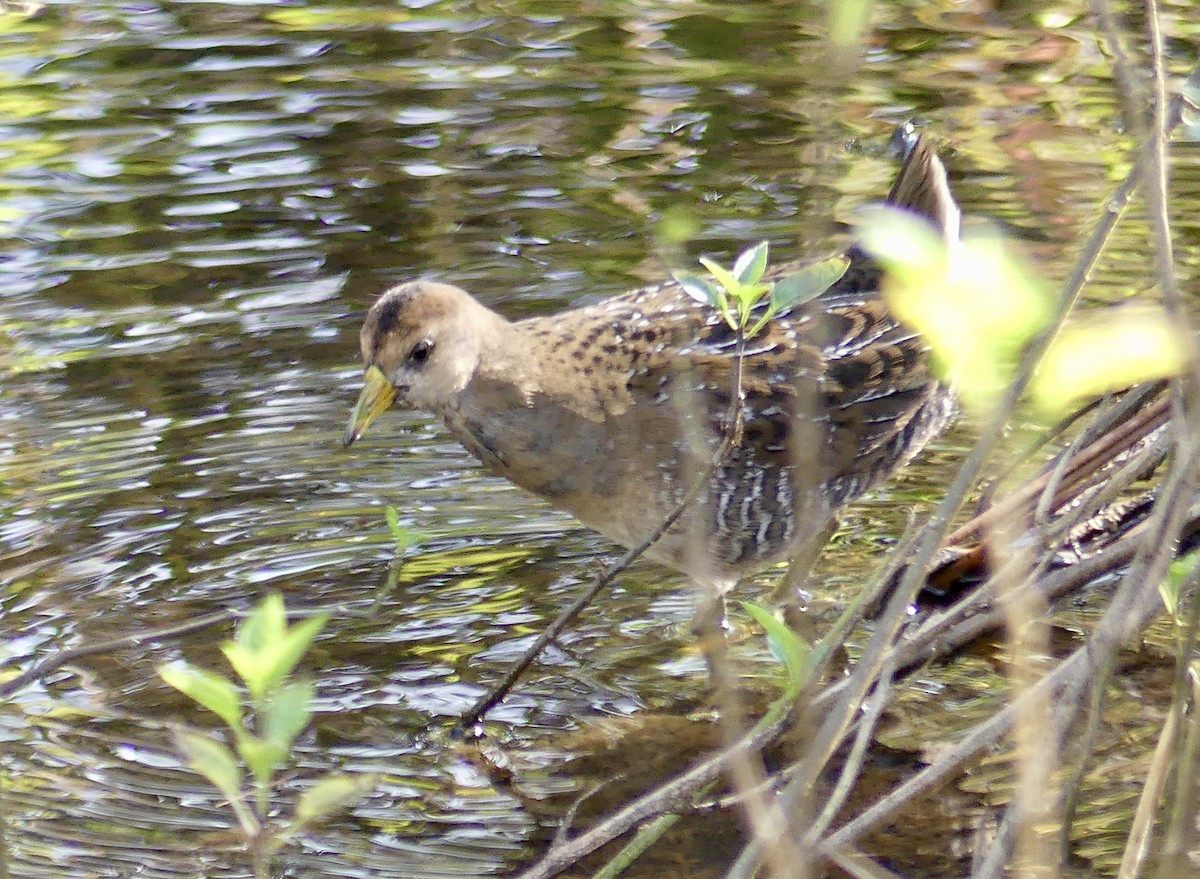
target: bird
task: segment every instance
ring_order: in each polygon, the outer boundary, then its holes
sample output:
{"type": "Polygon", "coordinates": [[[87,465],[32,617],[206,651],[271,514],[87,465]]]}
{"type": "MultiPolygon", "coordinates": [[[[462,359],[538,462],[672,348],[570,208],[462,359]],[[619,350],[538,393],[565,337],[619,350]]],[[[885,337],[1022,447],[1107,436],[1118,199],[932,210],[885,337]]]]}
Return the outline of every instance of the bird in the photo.
{"type": "MultiPolygon", "coordinates": [[[[453,284],[424,278],[403,282],[383,292],[369,309],[359,335],[365,378],[343,439],[348,448],[381,413],[394,406],[422,410],[440,417],[450,434],[487,469],[565,511],[617,544],[632,548],[645,540],[711,468],[692,503],[645,552],[645,557],[725,592],[746,576],[788,559],[798,546],[828,526],[842,506],[870,489],[919,452],[954,417],[954,391],[934,373],[927,341],[892,315],[880,293],[884,270],[860,245],[849,246],[846,272],[823,293],[777,313],[739,349],[736,331],[717,308],[693,298],[675,278],[558,313],[511,321],[453,284]],[[740,395],[740,433],[721,461],[710,463],[731,428],[734,395],[740,395]],[[734,390],[735,364],[740,356],[740,387],[734,390]]],[[[904,160],[885,202],[932,224],[946,241],[957,241],[960,213],[933,142],[908,127],[899,139],[904,160]]],[[[779,281],[804,264],[789,262],[767,269],[764,281],[779,281]]]]}

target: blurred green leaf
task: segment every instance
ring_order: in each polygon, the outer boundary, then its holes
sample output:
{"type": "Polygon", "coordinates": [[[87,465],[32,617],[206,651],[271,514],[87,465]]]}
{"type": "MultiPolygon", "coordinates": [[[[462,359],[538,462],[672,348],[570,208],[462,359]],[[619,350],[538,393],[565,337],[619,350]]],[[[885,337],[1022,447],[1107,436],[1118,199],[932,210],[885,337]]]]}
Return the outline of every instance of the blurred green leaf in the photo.
{"type": "Polygon", "coordinates": [[[268,597],[242,625],[233,642],[222,645],[222,650],[235,670],[245,683],[254,701],[259,702],[291,672],[327,620],[329,614],[323,613],[301,620],[289,629],[286,624],[282,600],[277,594],[268,597]],[[243,629],[252,627],[252,631],[245,633],[243,629]]]}
{"type": "Polygon", "coordinates": [[[1047,324],[1051,313],[1051,298],[1034,276],[1006,251],[999,237],[982,234],[955,244],[952,252],[931,225],[906,211],[883,207],[865,211],[859,229],[861,244],[881,262],[887,272],[882,291],[893,314],[928,338],[940,373],[952,382],[966,404],[977,409],[986,409],[1010,382],[1021,351],[1028,341],[1047,324]]]}
{"type": "Polygon", "coordinates": [[[681,205],[673,205],[666,208],[663,212],[656,228],[656,237],[668,245],[677,246],[694,238],[700,230],[700,224],[692,210],[681,205]]]}
{"type": "Polygon", "coordinates": [[[397,553],[402,554],[412,547],[426,539],[424,534],[400,522],[398,511],[395,506],[389,505],[385,508],[385,518],[392,537],[395,542],[397,553]]]}
{"type": "Polygon", "coordinates": [[[325,818],[331,814],[354,804],[368,794],[377,785],[378,775],[373,773],[352,775],[345,773],[336,773],[324,776],[301,794],[296,807],[295,818],[300,825],[309,825],[325,818]]]}
{"type": "Polygon", "coordinates": [[[1142,382],[1177,375],[1183,368],[1189,355],[1188,342],[1182,331],[1171,324],[1161,312],[1122,310],[1106,315],[1085,315],[1078,323],[1065,327],[1054,340],[1042,361],[1031,385],[1031,395],[1036,405],[1051,418],[1055,418],[1075,407],[1081,400],[1142,382]]]}
{"type": "Polygon", "coordinates": [[[789,691],[798,692],[807,682],[807,662],[811,647],[802,638],[768,610],[752,602],[741,602],[742,606],[764,631],[772,654],[785,668],[789,683],[789,691]]]}
{"type": "Polygon", "coordinates": [[[1164,580],[1159,586],[1159,591],[1167,611],[1178,622],[1178,609],[1183,585],[1200,562],[1200,551],[1194,551],[1171,562],[1164,580]]]}
{"type": "Polygon", "coordinates": [[[853,48],[860,49],[863,45],[863,33],[867,25],[872,5],[871,0],[840,0],[828,4],[828,28],[830,39],[834,46],[844,50],[853,48]]]}
{"type": "Polygon", "coordinates": [[[732,273],[740,285],[747,286],[755,284],[760,281],[767,266],[769,251],[769,241],[763,241],[758,244],[742,252],[736,260],[732,273]]]}
{"type": "Polygon", "coordinates": [[[223,676],[192,666],[182,661],[159,665],[156,671],[163,680],[218,716],[232,728],[239,728],[242,724],[241,693],[235,685],[223,676]]]}
{"type": "Polygon", "coordinates": [[[718,304],[717,292],[713,285],[705,279],[694,275],[683,273],[675,273],[674,278],[689,296],[700,304],[714,306],[718,304]]]}
{"type": "Polygon", "coordinates": [[[849,260],[844,257],[838,256],[806,266],[774,283],[771,293],[771,300],[777,312],[782,312],[818,297],[825,292],[844,275],[849,265],[849,260]]]}
{"type": "Polygon", "coordinates": [[[231,751],[223,744],[199,733],[181,729],[177,729],[172,731],[175,744],[189,766],[204,777],[212,784],[231,802],[238,801],[241,797],[242,771],[231,751]]]}
{"type": "Polygon", "coordinates": [[[269,742],[279,747],[285,752],[289,752],[295,738],[308,723],[312,715],[311,706],[314,695],[314,689],[311,683],[301,681],[281,686],[270,695],[268,704],[265,708],[263,720],[263,737],[269,742]]]}
{"type": "Polygon", "coordinates": [[[283,766],[288,754],[287,748],[281,748],[278,743],[250,733],[243,733],[237,737],[237,751],[261,788],[265,788],[270,782],[272,775],[283,766]]]}

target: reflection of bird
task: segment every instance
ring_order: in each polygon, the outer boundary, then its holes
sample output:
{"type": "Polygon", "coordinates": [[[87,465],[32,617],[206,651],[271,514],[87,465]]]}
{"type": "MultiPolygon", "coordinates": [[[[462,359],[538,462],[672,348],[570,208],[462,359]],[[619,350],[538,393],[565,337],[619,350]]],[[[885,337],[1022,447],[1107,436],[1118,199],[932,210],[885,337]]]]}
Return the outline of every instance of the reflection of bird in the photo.
{"type": "MultiPolygon", "coordinates": [[[[366,380],[345,437],[348,446],[392,403],[440,414],[451,433],[486,466],[624,546],[638,545],[665,518],[708,464],[726,429],[734,378],[735,334],[713,307],[695,302],[672,280],[559,314],[510,322],[458,288],[433,281],[412,281],[387,290],[369,311],[360,335],[366,380]]],[[[821,296],[779,314],[746,343],[743,365],[744,430],[740,441],[715,471],[697,502],[645,555],[714,585],[727,586],[744,574],[787,557],[794,547],[825,528],[834,510],[911,458],[947,422],[952,407],[948,389],[931,375],[924,340],[896,322],[878,296],[880,269],[855,247],[846,274],[821,296]]],[[[930,143],[910,137],[904,164],[887,200],[932,221],[947,237],[957,237],[958,217],[944,169],[930,143]]],[[[795,263],[768,270],[766,280],[778,279],[799,268],[795,263]]]]}

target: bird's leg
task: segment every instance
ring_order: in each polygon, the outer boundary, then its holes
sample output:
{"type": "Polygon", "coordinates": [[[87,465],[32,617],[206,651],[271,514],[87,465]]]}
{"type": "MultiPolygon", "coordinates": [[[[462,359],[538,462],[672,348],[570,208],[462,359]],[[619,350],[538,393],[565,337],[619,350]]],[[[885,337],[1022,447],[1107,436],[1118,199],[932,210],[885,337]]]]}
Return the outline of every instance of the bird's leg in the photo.
{"type": "Polygon", "coordinates": [[[725,595],[728,589],[706,583],[701,588],[691,625],[707,667],[714,700],[719,710],[726,712],[736,699],[736,687],[730,661],[727,637],[729,628],[725,595]]]}

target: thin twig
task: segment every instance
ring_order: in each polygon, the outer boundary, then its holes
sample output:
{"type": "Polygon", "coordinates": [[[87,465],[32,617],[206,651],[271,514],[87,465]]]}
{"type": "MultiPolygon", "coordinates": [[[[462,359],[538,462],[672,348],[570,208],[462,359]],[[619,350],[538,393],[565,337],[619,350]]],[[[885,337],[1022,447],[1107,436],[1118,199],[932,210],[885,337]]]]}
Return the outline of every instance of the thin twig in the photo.
{"type": "Polygon", "coordinates": [[[104,641],[95,642],[79,647],[64,649],[50,655],[22,673],[0,685],[0,699],[4,699],[66,664],[87,656],[113,652],[184,635],[217,624],[235,619],[241,615],[239,611],[222,610],[177,624],[104,641]]]}
{"type": "Polygon", "coordinates": [[[1175,746],[1180,731],[1181,713],[1174,710],[1168,713],[1150,763],[1150,767],[1135,811],[1131,829],[1127,838],[1117,879],[1138,879],[1148,853],[1150,834],[1154,824],[1155,814],[1169,777],[1176,769],[1173,759],[1175,746]]]}
{"type": "Polygon", "coordinates": [[[1167,866],[1173,864],[1178,865],[1181,858],[1186,857],[1184,842],[1185,826],[1193,819],[1196,788],[1194,772],[1200,729],[1194,710],[1187,710],[1196,703],[1196,684],[1191,666],[1200,625],[1200,594],[1196,594],[1200,581],[1200,564],[1195,564],[1178,589],[1179,599],[1189,595],[1188,614],[1179,636],[1176,657],[1176,673],[1173,688],[1172,713],[1180,715],[1180,722],[1188,724],[1183,753],[1175,759],[1175,779],[1170,800],[1170,810],[1164,822],[1166,829],[1163,835],[1160,875],[1168,875],[1167,866]]]}
{"type": "Polygon", "coordinates": [[[520,677],[548,645],[620,574],[657,542],[666,533],[697,499],[713,475],[740,440],[742,420],[741,363],[744,341],[740,344],[734,365],[735,389],[727,419],[728,426],[721,443],[705,468],[692,483],[682,499],[647,537],[598,574],[590,587],[565,609],[559,615],[509,668],[497,684],[467,710],[459,720],[458,729],[470,732],[488,711],[505,698],[520,677]]]}
{"type": "MultiPolygon", "coordinates": [[[[1088,687],[1123,643],[1140,629],[1133,626],[1133,621],[1145,619],[1146,624],[1161,611],[1162,603],[1157,588],[1174,556],[1175,541],[1189,512],[1188,502],[1194,495],[1200,476],[1195,472],[1200,456],[1200,435],[1195,424],[1174,422],[1178,443],[1175,456],[1151,515],[1149,533],[1158,539],[1143,541],[1112,602],[1086,644],[1088,665],[1085,674],[1075,681],[1057,698],[1052,730],[1047,734],[1045,747],[1059,753],[1086,697],[1088,687]]],[[[1016,801],[1009,805],[1001,826],[1002,832],[998,834],[974,879],[993,879],[1001,874],[1012,851],[1015,827],[1021,819],[1016,801]]]]}
{"type": "Polygon", "coordinates": [[[860,774],[869,746],[872,742],[878,721],[891,696],[891,685],[895,672],[894,657],[890,657],[885,665],[870,699],[865,713],[858,724],[855,739],[837,780],[822,809],[805,835],[806,844],[811,847],[825,834],[843,806],[860,774]]]}

